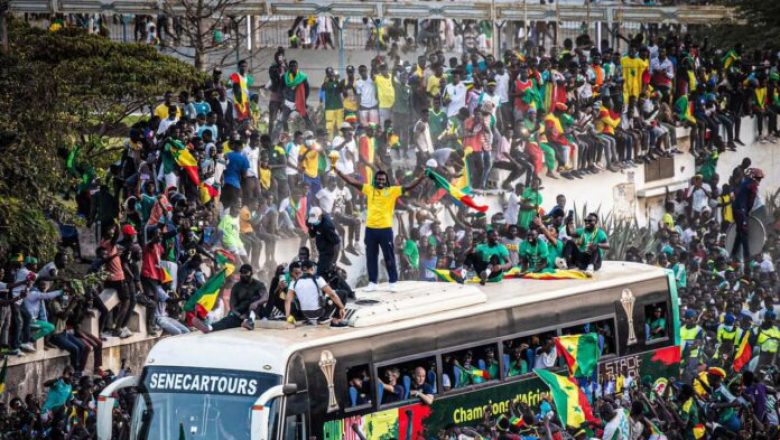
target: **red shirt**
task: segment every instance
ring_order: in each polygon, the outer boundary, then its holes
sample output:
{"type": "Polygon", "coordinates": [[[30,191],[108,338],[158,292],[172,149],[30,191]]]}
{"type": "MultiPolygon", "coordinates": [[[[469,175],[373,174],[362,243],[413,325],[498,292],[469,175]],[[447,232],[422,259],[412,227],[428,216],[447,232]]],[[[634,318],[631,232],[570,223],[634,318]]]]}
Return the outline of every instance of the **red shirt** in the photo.
{"type": "Polygon", "coordinates": [[[145,245],[143,251],[141,276],[147,278],[160,281],[163,279],[159,265],[163,251],[163,246],[159,243],[150,243],[145,245]]]}
{"type": "Polygon", "coordinates": [[[124,272],[122,266],[117,246],[109,240],[105,240],[100,243],[101,248],[105,249],[107,256],[115,255],[113,257],[107,260],[104,266],[109,275],[107,280],[116,282],[125,280],[124,272]]]}

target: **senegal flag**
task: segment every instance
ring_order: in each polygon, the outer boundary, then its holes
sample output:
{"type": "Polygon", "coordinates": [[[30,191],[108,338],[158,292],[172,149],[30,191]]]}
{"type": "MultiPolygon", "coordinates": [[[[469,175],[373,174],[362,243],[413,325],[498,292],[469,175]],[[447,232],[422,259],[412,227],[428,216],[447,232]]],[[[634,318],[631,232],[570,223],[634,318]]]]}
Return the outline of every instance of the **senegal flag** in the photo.
{"type": "Polygon", "coordinates": [[[680,121],[687,121],[694,124],[696,123],[696,119],[693,115],[692,108],[692,104],[690,103],[687,95],[680,96],[675,102],[674,107],[675,111],[680,121]]]}
{"type": "Polygon", "coordinates": [[[217,273],[211,276],[188,300],[185,304],[184,310],[190,312],[196,311],[200,314],[204,315],[213,309],[215,305],[222,287],[226,280],[226,270],[222,269],[217,273]]]}
{"type": "Polygon", "coordinates": [[[724,67],[724,69],[729,69],[729,68],[734,62],[740,58],[736,51],[734,49],[730,49],[724,56],[722,59],[722,63],[724,67]]]}
{"type": "Polygon", "coordinates": [[[466,372],[475,377],[486,380],[490,380],[491,378],[489,371],[480,369],[478,368],[472,368],[466,372]]]}
{"type": "Polygon", "coordinates": [[[734,356],[733,367],[734,372],[739,372],[743,367],[749,363],[752,358],[752,332],[746,331],[738,345],[734,356]]]}
{"type": "Polygon", "coordinates": [[[549,387],[555,406],[558,416],[565,426],[576,428],[580,427],[584,422],[595,420],[589,403],[585,394],[579,387],[574,379],[562,376],[543,369],[533,369],[534,373],[549,387]]]}
{"type": "Polygon", "coordinates": [[[587,333],[583,334],[562,336],[555,338],[556,347],[559,354],[563,356],[567,363],[571,375],[575,377],[590,377],[594,372],[600,356],[600,352],[598,344],[598,335],[595,333],[587,333]]]}
{"type": "Polygon", "coordinates": [[[8,357],[4,356],[3,366],[1,370],[0,371],[0,394],[4,393],[5,389],[5,385],[7,376],[7,369],[8,357]]]}
{"type": "Polygon", "coordinates": [[[477,205],[472,198],[461,190],[448,182],[445,178],[434,171],[426,168],[425,175],[432,179],[437,187],[446,191],[456,200],[475,210],[483,213],[487,211],[489,207],[482,205],[477,205]]]}
{"type": "Polygon", "coordinates": [[[179,148],[177,146],[171,148],[171,152],[176,162],[184,171],[192,182],[197,186],[201,184],[198,172],[198,165],[197,161],[190,151],[186,148],[179,148]]]}

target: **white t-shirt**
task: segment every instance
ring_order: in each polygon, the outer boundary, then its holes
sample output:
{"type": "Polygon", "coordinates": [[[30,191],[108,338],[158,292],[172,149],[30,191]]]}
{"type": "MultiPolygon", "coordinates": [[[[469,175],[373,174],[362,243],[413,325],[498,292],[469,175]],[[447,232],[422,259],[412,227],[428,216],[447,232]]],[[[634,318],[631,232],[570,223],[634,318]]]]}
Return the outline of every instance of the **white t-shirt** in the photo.
{"type": "Polygon", "coordinates": [[[372,79],[370,77],[365,80],[361,78],[356,81],[356,91],[359,96],[360,94],[360,100],[359,104],[361,108],[375,108],[378,104],[375,85],[372,79]]]}
{"type": "Polygon", "coordinates": [[[447,107],[447,116],[450,117],[457,115],[459,110],[464,107],[466,107],[466,97],[468,92],[466,85],[460,82],[457,85],[449,84],[445,87],[445,95],[449,97],[450,101],[447,107]]]}
{"type": "Polygon", "coordinates": [[[695,212],[701,212],[704,208],[708,206],[708,197],[706,191],[703,184],[701,188],[691,187],[692,202],[691,209],[695,212]]]}
{"type": "Polygon", "coordinates": [[[258,169],[260,150],[259,148],[252,148],[248,146],[243,148],[241,154],[246,157],[249,163],[249,168],[247,171],[247,177],[258,177],[258,169]]]}
{"type": "Polygon", "coordinates": [[[500,103],[504,103],[509,102],[509,81],[510,79],[509,74],[505,71],[503,75],[495,74],[494,79],[496,82],[496,90],[495,88],[496,95],[498,95],[500,99],[500,103]]]}
{"type": "Polygon", "coordinates": [[[421,152],[432,153],[434,149],[430,131],[429,124],[424,122],[420,120],[415,125],[414,130],[415,142],[418,148],[421,152]]]}
{"type": "Polygon", "coordinates": [[[288,165],[285,169],[286,174],[289,176],[293,176],[298,174],[297,168],[298,164],[298,158],[300,147],[301,146],[294,143],[293,142],[287,153],[287,157],[288,165]]]}
{"type": "Polygon", "coordinates": [[[519,210],[519,205],[521,197],[519,196],[513,191],[509,195],[507,199],[507,207],[504,212],[504,216],[510,224],[516,223],[518,218],[519,210]]]}
{"type": "Polygon", "coordinates": [[[318,199],[320,208],[322,209],[324,213],[331,214],[335,200],[335,190],[331,191],[327,188],[323,186],[316,194],[316,198],[318,199]]]}
{"type": "Polygon", "coordinates": [[[293,282],[290,290],[294,292],[299,302],[302,311],[314,311],[320,309],[319,297],[320,299],[320,292],[327,284],[322,277],[311,278],[311,277],[299,279],[293,282]]]}
{"type": "Polygon", "coordinates": [[[333,191],[334,199],[332,210],[333,214],[344,214],[346,211],[346,206],[348,202],[351,202],[352,198],[351,191],[346,187],[341,188],[337,188],[333,191]]]}
{"type": "MultiPolygon", "coordinates": [[[[48,263],[40,269],[38,273],[37,272],[38,277],[51,278],[58,276],[58,269],[53,261],[48,263]]],[[[43,282],[43,286],[41,287],[41,291],[45,292],[49,290],[51,286],[52,282],[51,281],[43,282]]]]}
{"type": "MultiPolygon", "coordinates": [[[[357,157],[357,146],[354,138],[350,141],[345,143],[339,150],[339,158],[336,163],[336,168],[345,175],[352,175],[355,171],[355,161],[357,157]]],[[[344,142],[344,138],[339,135],[334,138],[331,144],[335,146],[339,146],[344,142]]]]}

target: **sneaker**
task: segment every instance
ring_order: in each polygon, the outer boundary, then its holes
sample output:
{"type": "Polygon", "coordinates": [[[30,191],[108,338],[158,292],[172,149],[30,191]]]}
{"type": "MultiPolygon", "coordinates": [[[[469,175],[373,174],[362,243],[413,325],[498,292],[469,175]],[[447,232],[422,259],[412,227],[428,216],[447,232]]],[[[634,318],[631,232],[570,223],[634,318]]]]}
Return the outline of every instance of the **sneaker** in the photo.
{"type": "Polygon", "coordinates": [[[128,337],[132,336],[132,332],[126,327],[123,327],[120,331],[119,335],[118,336],[122,339],[128,338],[128,337]]]}
{"type": "Polygon", "coordinates": [[[585,271],[585,272],[588,277],[592,277],[594,274],[594,267],[591,263],[590,265],[588,265],[585,271]]]}
{"type": "Polygon", "coordinates": [[[373,292],[377,290],[377,286],[376,283],[374,283],[370,282],[363,290],[365,292],[373,292]]]}
{"type": "Polygon", "coordinates": [[[483,286],[486,284],[487,278],[488,276],[486,271],[482,271],[479,275],[479,284],[483,286]]]}
{"type": "Polygon", "coordinates": [[[103,332],[101,332],[100,335],[101,340],[105,341],[109,340],[107,339],[114,336],[111,332],[105,331],[103,332]]]}
{"type": "Polygon", "coordinates": [[[28,353],[34,353],[36,350],[34,346],[30,343],[24,343],[20,345],[21,350],[28,353]]]}
{"type": "Polygon", "coordinates": [[[254,330],[254,321],[251,319],[246,319],[242,322],[241,327],[243,328],[252,331],[250,330],[254,330]]]}
{"type": "Polygon", "coordinates": [[[389,291],[394,293],[397,292],[398,292],[398,287],[397,283],[389,283],[389,291]]]}

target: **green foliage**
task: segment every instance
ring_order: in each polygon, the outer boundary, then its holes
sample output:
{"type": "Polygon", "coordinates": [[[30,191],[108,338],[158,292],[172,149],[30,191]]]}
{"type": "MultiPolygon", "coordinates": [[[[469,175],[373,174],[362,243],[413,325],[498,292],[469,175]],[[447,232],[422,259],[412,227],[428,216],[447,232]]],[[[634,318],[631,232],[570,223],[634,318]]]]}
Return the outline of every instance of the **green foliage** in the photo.
{"type": "Polygon", "coordinates": [[[44,257],[49,256],[56,246],[56,229],[43,215],[54,206],[62,205],[60,196],[73,186],[73,178],[66,173],[64,163],[68,148],[76,144],[82,147],[81,157],[97,168],[104,167],[118,157],[121,147],[109,147],[105,135],[113,130],[127,131],[123,122],[130,114],[142,111],[167,90],[188,89],[204,80],[203,75],[188,64],[160,54],[153,48],[142,45],[115,43],[105,38],[74,29],[65,29],[55,32],[32,28],[22,22],[10,20],[8,28],[10,48],[9,53],[0,53],[0,177],[0,249],[9,252],[25,252],[44,257]]]}
{"type": "Polygon", "coordinates": [[[744,24],[720,24],[702,29],[697,33],[701,36],[708,36],[715,47],[723,48],[724,52],[738,43],[742,43],[745,50],[764,49],[771,47],[780,39],[780,27],[776,26],[780,19],[780,2],[763,0],[735,0],[729,2],[729,6],[737,6],[738,15],[744,24]]]}

